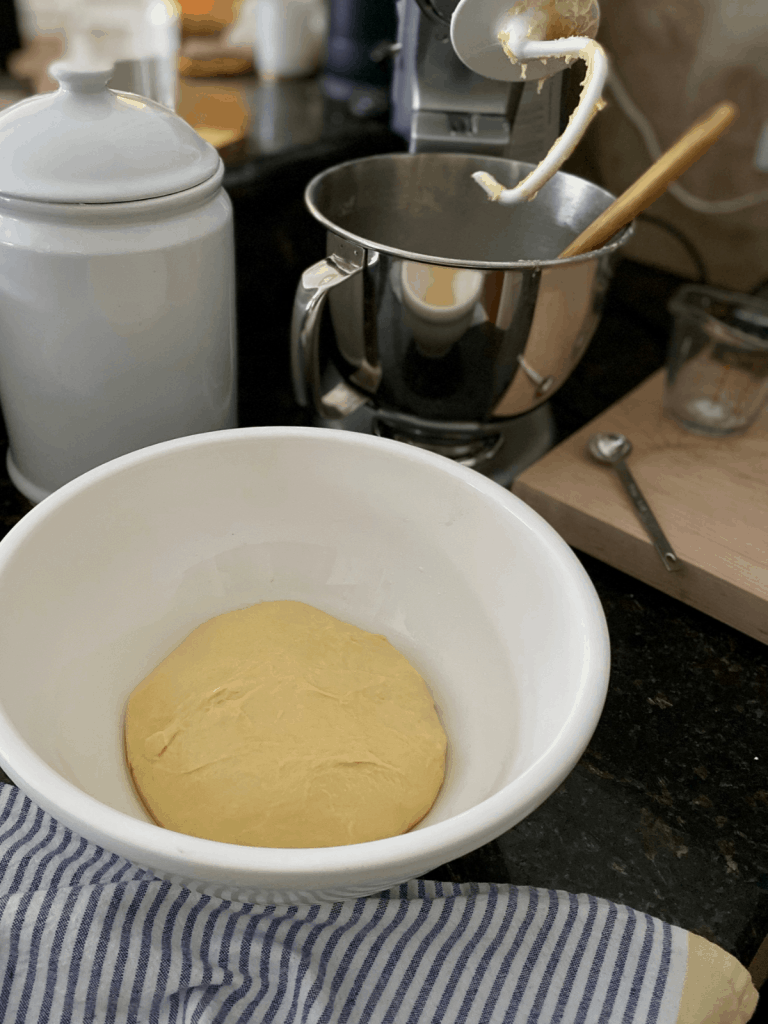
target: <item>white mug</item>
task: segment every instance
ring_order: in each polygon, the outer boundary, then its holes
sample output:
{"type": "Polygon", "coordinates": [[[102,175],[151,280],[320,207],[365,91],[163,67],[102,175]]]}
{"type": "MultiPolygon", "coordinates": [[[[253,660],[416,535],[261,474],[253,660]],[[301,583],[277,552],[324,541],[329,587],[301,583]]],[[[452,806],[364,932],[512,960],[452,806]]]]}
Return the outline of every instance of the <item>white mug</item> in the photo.
{"type": "Polygon", "coordinates": [[[254,62],[262,77],[285,78],[295,78],[308,76],[314,73],[319,67],[327,33],[327,12],[325,0],[257,0],[254,7],[254,62]]]}

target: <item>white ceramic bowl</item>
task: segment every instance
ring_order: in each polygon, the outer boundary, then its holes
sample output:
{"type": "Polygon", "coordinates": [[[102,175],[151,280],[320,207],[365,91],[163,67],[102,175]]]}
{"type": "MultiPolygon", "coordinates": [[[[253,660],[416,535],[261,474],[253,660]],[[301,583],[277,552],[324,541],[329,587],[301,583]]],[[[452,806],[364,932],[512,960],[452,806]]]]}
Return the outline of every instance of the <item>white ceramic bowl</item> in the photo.
{"type": "Polygon", "coordinates": [[[271,427],[221,431],[169,441],[119,458],[72,481],[31,510],[0,543],[0,764],[30,797],[78,834],[164,877],[213,895],[254,902],[309,902],[371,894],[470,852],[512,827],[543,802],[575,766],[598,722],[606,693],[610,658],[605,618],[593,586],[572,551],[543,519],[502,487],[448,459],[396,442],[341,431],[271,427]],[[408,835],[336,848],[280,850],[227,845],[167,831],[150,823],[132,790],[122,751],[122,714],[129,693],[197,624],[218,613],[272,599],[299,599],[368,630],[384,633],[417,666],[431,687],[449,738],[449,758],[444,786],[429,816],[408,835]]]}

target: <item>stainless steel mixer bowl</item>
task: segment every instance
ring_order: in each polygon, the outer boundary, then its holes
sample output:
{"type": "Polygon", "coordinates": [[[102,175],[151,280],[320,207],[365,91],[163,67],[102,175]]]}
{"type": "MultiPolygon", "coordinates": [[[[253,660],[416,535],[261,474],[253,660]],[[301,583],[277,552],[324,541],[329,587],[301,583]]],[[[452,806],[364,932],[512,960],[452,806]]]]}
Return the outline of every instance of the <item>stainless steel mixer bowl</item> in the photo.
{"type": "Polygon", "coordinates": [[[291,338],[294,391],[300,404],[311,404],[323,420],[343,418],[369,402],[392,430],[457,437],[492,434],[496,424],[531,411],[554,394],[578,364],[597,326],[616,251],[631,237],[631,225],[604,247],[587,255],[561,260],[556,256],[615,199],[610,193],[578,177],[559,171],[542,189],[534,201],[513,206],[491,204],[471,178],[473,171],[486,170],[510,187],[532,170],[531,164],[478,155],[426,153],[379,155],[338,165],[316,176],[306,188],[305,201],[312,215],[327,228],[327,256],[304,273],[297,289],[291,338]],[[328,296],[333,331],[321,330],[321,314],[328,296]]]}

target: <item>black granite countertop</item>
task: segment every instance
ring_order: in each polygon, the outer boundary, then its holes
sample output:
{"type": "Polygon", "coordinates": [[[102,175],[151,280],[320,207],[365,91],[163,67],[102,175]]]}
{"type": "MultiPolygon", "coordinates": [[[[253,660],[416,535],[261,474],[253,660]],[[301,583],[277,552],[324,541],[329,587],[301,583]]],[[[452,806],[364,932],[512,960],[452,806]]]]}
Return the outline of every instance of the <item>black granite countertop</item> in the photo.
{"type": "MultiPolygon", "coordinates": [[[[768,647],[585,555],[580,556],[606,611],[612,646],[612,671],[606,707],[593,739],[575,770],[542,807],[493,843],[432,873],[430,877],[466,881],[505,881],[594,894],[622,902],[706,936],[748,964],[768,931],[768,647]]],[[[304,184],[319,170],[345,159],[403,146],[380,122],[369,122],[356,134],[344,122],[332,138],[322,134],[290,153],[279,152],[230,169],[228,185],[236,216],[240,350],[240,420],[243,425],[306,422],[290,393],[287,336],[293,294],[300,271],[324,255],[324,234],[304,210],[301,199],[304,184]]],[[[580,366],[552,400],[559,439],[571,434],[663,364],[670,325],[665,303],[682,281],[670,275],[625,260],[618,266],[599,329],[580,366]]],[[[4,465],[0,471],[0,534],[11,528],[30,508],[9,482],[4,465]]]]}
{"type": "MultiPolygon", "coordinates": [[[[594,894],[622,902],[703,935],[748,964],[768,931],[768,647],[585,554],[577,552],[596,588],[606,613],[612,648],[610,687],[603,715],[589,747],[572,774],[543,806],[492,845],[442,869],[441,878],[504,880],[594,894]]],[[[671,323],[665,304],[681,280],[626,260],[617,269],[601,324],[583,361],[552,402],[561,439],[579,428],[663,365],[671,323]]]]}

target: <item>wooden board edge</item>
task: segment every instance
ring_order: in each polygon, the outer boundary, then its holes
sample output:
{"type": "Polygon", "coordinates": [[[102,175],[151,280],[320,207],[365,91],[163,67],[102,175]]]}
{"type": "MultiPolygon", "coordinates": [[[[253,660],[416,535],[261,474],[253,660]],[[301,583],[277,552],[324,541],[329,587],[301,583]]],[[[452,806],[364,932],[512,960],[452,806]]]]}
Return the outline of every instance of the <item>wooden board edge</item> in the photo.
{"type": "Polygon", "coordinates": [[[650,541],[634,537],[579,510],[565,506],[557,500],[536,490],[518,478],[513,485],[512,492],[541,515],[569,545],[653,587],[763,643],[768,645],[768,601],[751,594],[691,563],[685,563],[681,571],[672,573],[664,569],[650,541]]]}

